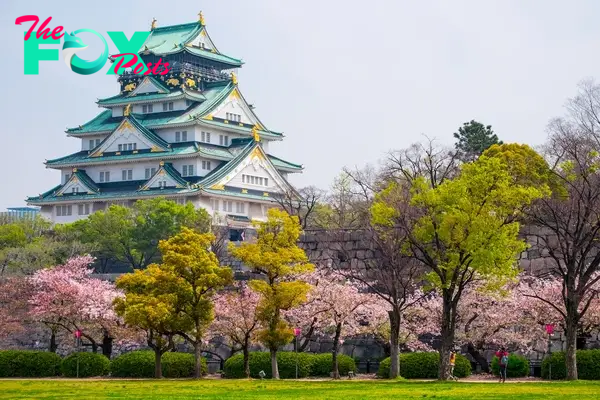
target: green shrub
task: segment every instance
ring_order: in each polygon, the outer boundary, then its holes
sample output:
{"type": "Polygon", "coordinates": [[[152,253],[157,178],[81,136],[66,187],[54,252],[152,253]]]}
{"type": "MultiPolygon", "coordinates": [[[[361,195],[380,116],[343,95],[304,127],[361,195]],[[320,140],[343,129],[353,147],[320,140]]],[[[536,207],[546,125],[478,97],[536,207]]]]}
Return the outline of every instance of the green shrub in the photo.
{"type": "MultiPolygon", "coordinates": [[[[594,350],[578,350],[576,353],[577,361],[578,379],[587,380],[600,380],[600,352],[599,348],[594,350]]],[[[566,368],[566,363],[565,352],[554,352],[550,357],[546,357],[542,362],[542,378],[547,379],[549,378],[550,366],[551,364],[551,376],[552,380],[556,380],[565,379],[567,375],[566,368]]]]}
{"type": "Polygon", "coordinates": [[[60,375],[61,357],[52,352],[38,351],[6,350],[7,351],[0,351],[0,377],[50,377],[60,375]]]}
{"type": "MultiPolygon", "coordinates": [[[[192,353],[169,352],[162,355],[162,360],[163,376],[169,378],[176,378],[191,377],[194,375],[195,363],[195,357],[192,353]]],[[[205,376],[208,372],[207,363],[205,358],[201,358],[201,374],[205,376]]]]}
{"type": "MultiPolygon", "coordinates": [[[[311,363],[310,376],[314,376],[329,377],[333,369],[333,357],[331,353],[324,353],[322,354],[315,354],[311,363]]],[[[338,354],[337,358],[338,360],[338,369],[341,376],[347,376],[349,371],[357,372],[355,361],[354,359],[346,355],[338,354]]]]}
{"type": "MultiPolygon", "coordinates": [[[[529,376],[530,370],[529,362],[525,356],[514,354],[510,354],[508,358],[507,377],[510,378],[520,377],[524,377],[529,376]]],[[[499,362],[498,357],[494,356],[491,363],[491,367],[493,375],[499,376],[499,362]]]]}
{"type": "MultiPolygon", "coordinates": [[[[415,352],[413,353],[404,353],[400,355],[400,375],[407,379],[438,379],[439,357],[439,353],[435,352],[415,352]]],[[[469,376],[472,369],[469,360],[463,356],[457,353],[454,371],[454,376],[461,378],[469,376]]],[[[391,362],[389,356],[381,362],[377,374],[378,377],[388,379],[391,362]]]]}
{"type": "MultiPolygon", "coordinates": [[[[259,373],[261,370],[265,372],[267,378],[272,378],[270,352],[250,352],[249,357],[249,364],[251,377],[255,378],[259,378],[259,373]]],[[[296,377],[296,353],[292,352],[277,352],[278,367],[280,378],[287,379],[296,377]]],[[[225,361],[224,368],[225,377],[230,378],[245,378],[243,363],[243,354],[236,354],[225,361]]],[[[298,361],[298,377],[301,378],[309,376],[314,355],[306,353],[297,353],[298,361]]]]}
{"type": "MultiPolygon", "coordinates": [[[[150,378],[155,376],[155,356],[153,351],[133,351],[119,356],[112,360],[110,365],[111,375],[115,377],[150,378]]],[[[168,352],[163,355],[161,360],[163,376],[169,378],[189,377],[193,376],[194,368],[194,355],[187,353],[168,352]]],[[[201,371],[204,376],[207,372],[207,367],[206,360],[202,357],[201,364],[201,371]]]]}
{"type": "Polygon", "coordinates": [[[105,355],[86,352],[81,352],[79,353],[74,353],[62,360],[61,369],[62,374],[67,377],[89,377],[104,376],[108,375],[110,368],[110,361],[105,355]],[[77,366],[79,362],[79,368],[77,366]]]}

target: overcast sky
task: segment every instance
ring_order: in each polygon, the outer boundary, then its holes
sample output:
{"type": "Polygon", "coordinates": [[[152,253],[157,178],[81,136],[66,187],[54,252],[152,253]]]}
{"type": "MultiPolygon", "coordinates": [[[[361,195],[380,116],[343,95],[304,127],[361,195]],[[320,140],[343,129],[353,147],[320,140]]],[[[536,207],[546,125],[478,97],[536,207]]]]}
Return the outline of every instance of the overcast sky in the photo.
{"type": "MultiPolygon", "coordinates": [[[[153,16],[161,26],[195,21],[202,8],[209,33],[221,52],[246,61],[239,74],[240,88],[268,128],[286,133],[286,140],[271,147],[271,153],[287,160],[305,165],[305,173],[291,177],[296,186],[315,185],[326,189],[344,166],[361,165],[381,159],[389,149],[400,149],[420,139],[421,133],[452,145],[452,135],[463,122],[474,119],[490,125],[504,142],[523,142],[536,145],[544,141],[547,120],[562,113],[566,99],[574,95],[579,80],[600,75],[600,4],[595,1],[478,1],[306,0],[299,2],[271,0],[151,1],[5,1],[0,2],[0,32],[3,52],[0,109],[3,124],[0,166],[4,176],[0,198],[0,209],[24,205],[24,198],[44,192],[60,182],[59,171],[45,169],[42,161],[79,151],[79,140],[66,137],[65,128],[81,125],[100,112],[95,99],[118,94],[116,79],[101,72],[86,77],[69,71],[63,61],[41,62],[40,75],[23,75],[23,27],[13,24],[18,16],[35,13],[42,20],[52,15],[51,27],[62,25],[70,31],[86,28],[100,32],[123,31],[129,36],[135,31],[148,30],[153,16]]],[[[91,52],[95,43],[89,39],[91,52]]]]}

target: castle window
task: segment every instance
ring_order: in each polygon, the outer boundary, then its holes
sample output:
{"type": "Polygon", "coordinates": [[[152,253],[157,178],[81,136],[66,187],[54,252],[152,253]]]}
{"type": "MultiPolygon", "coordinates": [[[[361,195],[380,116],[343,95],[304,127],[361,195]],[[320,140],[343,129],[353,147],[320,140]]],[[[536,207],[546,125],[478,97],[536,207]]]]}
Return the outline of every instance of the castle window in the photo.
{"type": "Polygon", "coordinates": [[[90,204],[79,204],[78,207],[78,214],[81,215],[89,215],[90,213],[90,204]]]}
{"type": "Polygon", "coordinates": [[[122,170],[122,180],[124,181],[128,180],[132,180],[132,170],[130,169],[128,170],[122,170]]]}
{"type": "Polygon", "coordinates": [[[96,139],[95,141],[95,145],[96,147],[100,144],[102,140],[100,139],[96,139]]]}
{"type": "Polygon", "coordinates": [[[110,171],[102,171],[101,173],[100,171],[99,180],[101,182],[110,182],[110,171]]]}
{"type": "Polygon", "coordinates": [[[72,206],[70,205],[60,205],[56,206],[56,215],[59,216],[71,216],[72,214],[72,206]]]}
{"type": "Polygon", "coordinates": [[[267,187],[269,185],[268,180],[268,178],[255,176],[251,175],[247,175],[243,174],[242,177],[242,183],[244,183],[254,185],[267,187]]]}
{"type": "Polygon", "coordinates": [[[65,174],[64,177],[64,181],[65,183],[69,180],[71,175],[69,174],[65,174]]]}
{"type": "Polygon", "coordinates": [[[206,132],[202,131],[201,134],[201,141],[206,143],[210,143],[211,142],[210,137],[211,136],[210,132],[206,132]]]}
{"type": "Polygon", "coordinates": [[[194,165],[184,165],[182,169],[182,175],[185,176],[193,176],[194,174],[194,165]]]}
{"type": "Polygon", "coordinates": [[[94,143],[96,142],[93,140],[89,140],[89,148],[90,150],[94,148],[95,147],[94,143]]]}
{"type": "Polygon", "coordinates": [[[167,103],[163,103],[163,111],[172,111],[173,109],[173,102],[169,102],[167,103]]]}
{"type": "Polygon", "coordinates": [[[182,131],[181,134],[181,138],[183,142],[186,142],[187,140],[187,131],[182,131]]]}
{"type": "Polygon", "coordinates": [[[167,181],[165,180],[160,180],[162,181],[158,181],[158,187],[162,189],[166,187],[167,183],[167,181]]]}
{"type": "Polygon", "coordinates": [[[236,213],[244,214],[245,212],[245,203],[243,202],[236,202],[236,213]]]}
{"type": "Polygon", "coordinates": [[[79,187],[73,187],[72,190],[72,194],[76,194],[79,193],[79,187]]]}
{"type": "Polygon", "coordinates": [[[153,105],[151,104],[147,104],[149,105],[143,105],[142,108],[142,113],[152,113],[153,111],[153,105]]]}
{"type": "Polygon", "coordinates": [[[219,135],[219,144],[223,146],[228,146],[229,144],[229,136],[225,135],[219,135]]]}
{"type": "Polygon", "coordinates": [[[156,168],[146,168],[145,171],[145,179],[149,179],[150,177],[154,176],[155,172],[156,172],[156,168]]]}
{"type": "Polygon", "coordinates": [[[205,170],[211,170],[211,162],[209,161],[202,161],[202,169],[205,170]]]}
{"type": "Polygon", "coordinates": [[[233,207],[232,206],[233,202],[231,201],[229,201],[223,200],[222,205],[222,211],[227,212],[232,212],[233,207]]]}

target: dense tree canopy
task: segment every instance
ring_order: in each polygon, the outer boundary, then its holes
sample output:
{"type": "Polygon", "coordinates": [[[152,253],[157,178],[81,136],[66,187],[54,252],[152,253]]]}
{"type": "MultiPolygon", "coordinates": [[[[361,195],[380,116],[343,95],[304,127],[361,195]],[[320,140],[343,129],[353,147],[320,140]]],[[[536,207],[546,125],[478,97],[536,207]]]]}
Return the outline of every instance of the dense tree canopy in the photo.
{"type": "Polygon", "coordinates": [[[459,153],[460,158],[464,162],[471,162],[478,158],[486,149],[495,144],[502,144],[498,137],[493,131],[491,125],[486,126],[479,122],[472,119],[470,122],[466,122],[453,134],[456,141],[455,146],[459,153]]]}

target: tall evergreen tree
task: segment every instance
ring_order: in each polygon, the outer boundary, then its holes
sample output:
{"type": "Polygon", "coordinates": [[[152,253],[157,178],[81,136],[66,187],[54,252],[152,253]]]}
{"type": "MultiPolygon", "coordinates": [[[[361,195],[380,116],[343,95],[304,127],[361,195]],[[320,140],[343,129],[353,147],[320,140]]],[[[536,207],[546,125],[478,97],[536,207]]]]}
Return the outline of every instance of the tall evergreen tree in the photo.
{"type": "Polygon", "coordinates": [[[503,142],[499,140],[497,135],[493,131],[491,125],[484,126],[483,124],[472,119],[470,122],[466,122],[453,135],[457,141],[455,147],[459,153],[460,159],[464,162],[471,162],[478,158],[486,149],[495,144],[502,144],[503,142]]]}

